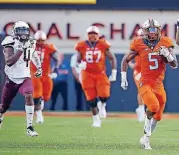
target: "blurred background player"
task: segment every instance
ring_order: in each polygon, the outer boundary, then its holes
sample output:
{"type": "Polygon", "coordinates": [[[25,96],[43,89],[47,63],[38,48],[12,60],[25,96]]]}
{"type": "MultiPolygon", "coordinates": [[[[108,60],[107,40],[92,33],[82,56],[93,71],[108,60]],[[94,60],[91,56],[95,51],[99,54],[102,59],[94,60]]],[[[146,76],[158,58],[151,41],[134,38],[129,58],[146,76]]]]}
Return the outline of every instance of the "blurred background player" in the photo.
{"type": "Polygon", "coordinates": [[[145,123],[144,126],[144,136],[140,140],[140,144],[146,149],[152,149],[150,145],[149,139],[157,124],[157,122],[161,120],[163,112],[165,107],[166,101],[166,93],[163,85],[164,75],[165,77],[166,63],[168,63],[173,68],[177,68],[178,64],[175,56],[173,52],[173,48],[174,46],[171,39],[167,37],[161,37],[161,27],[157,20],[149,19],[143,24],[142,29],[144,33],[144,38],[137,38],[133,40],[130,46],[130,52],[125,55],[121,63],[121,86],[125,91],[128,87],[127,76],[127,66],[129,61],[130,61],[138,55],[141,61],[141,76],[139,86],[139,92],[145,105],[147,106],[145,123]]]}
{"type": "MultiPolygon", "coordinates": [[[[141,76],[141,68],[140,57],[138,56],[136,56],[134,60],[135,61],[131,61],[127,64],[129,65],[132,70],[133,68],[133,78],[136,85],[137,89],[139,88],[139,84],[141,76]]],[[[145,107],[141,98],[140,94],[139,93],[137,94],[138,108],[136,109],[137,117],[139,122],[143,122],[145,118],[145,107]]],[[[137,37],[142,37],[143,35],[142,29],[139,29],[137,33],[137,37]]]]}
{"type": "Polygon", "coordinates": [[[4,51],[3,51],[5,59],[5,73],[7,77],[5,83],[2,93],[0,108],[0,125],[2,124],[3,118],[3,114],[7,111],[10,106],[13,99],[16,96],[17,92],[21,93],[25,98],[25,107],[27,122],[27,135],[32,136],[38,136],[38,134],[34,129],[32,125],[33,121],[34,107],[33,97],[32,95],[33,89],[30,72],[30,61],[32,60],[33,63],[35,67],[34,72],[34,77],[40,77],[42,73],[41,65],[40,60],[36,52],[35,51],[35,40],[29,37],[30,35],[30,31],[29,26],[26,22],[20,21],[19,21],[14,24],[13,29],[13,36],[8,36],[3,40],[1,44],[4,48],[4,51]]]}
{"type": "Polygon", "coordinates": [[[80,81],[81,84],[85,94],[87,102],[89,105],[91,109],[93,116],[93,122],[92,126],[95,127],[101,127],[101,123],[100,116],[105,118],[106,112],[105,108],[107,99],[110,97],[110,81],[116,81],[116,77],[117,73],[116,66],[117,66],[116,57],[111,52],[109,43],[105,40],[99,40],[99,29],[95,26],[90,26],[87,30],[87,32],[88,40],[82,41],[78,43],[75,47],[75,48],[77,52],[77,58],[76,62],[81,63],[77,65],[81,68],[80,81]],[[106,74],[106,66],[105,68],[106,56],[110,59],[112,67],[112,73],[108,80],[108,78],[106,74]],[[98,96],[101,102],[101,105],[97,107],[97,100],[98,96]],[[98,111],[99,108],[99,113],[98,111]]]}
{"type": "Polygon", "coordinates": [[[77,57],[77,55],[75,54],[73,55],[72,55],[70,63],[70,65],[72,69],[72,73],[74,77],[75,81],[75,85],[76,97],[76,110],[78,111],[82,111],[83,109],[83,100],[82,102],[83,92],[82,87],[79,80],[79,77],[81,70],[76,63],[77,57]]]}
{"type": "Polygon", "coordinates": [[[179,45],[179,18],[177,21],[177,26],[176,39],[176,44],[179,45]]]}
{"type": "Polygon", "coordinates": [[[32,79],[34,90],[33,95],[34,99],[35,109],[37,117],[36,119],[36,123],[43,123],[44,119],[42,113],[42,111],[44,107],[44,100],[45,102],[48,101],[50,99],[53,86],[53,83],[51,77],[50,79],[50,74],[56,70],[59,66],[61,62],[60,60],[59,53],[54,45],[46,42],[47,37],[44,31],[40,30],[38,30],[35,34],[34,36],[37,42],[36,45],[36,51],[40,59],[42,66],[42,72],[43,70],[42,77],[41,77],[37,79],[34,75],[35,69],[35,67],[33,63],[31,63],[31,67],[32,79]],[[56,60],[56,64],[54,68],[52,70],[50,64],[51,58],[53,58],[56,60]]]}
{"type": "MultiPolygon", "coordinates": [[[[61,104],[59,99],[57,102],[58,94],[60,93],[63,100],[63,104],[62,109],[64,110],[68,110],[68,77],[70,68],[69,63],[69,62],[64,60],[64,55],[62,54],[60,54],[61,63],[59,67],[59,68],[56,69],[54,73],[51,74],[51,77],[53,81],[53,88],[51,96],[51,101],[52,101],[50,110],[55,110],[55,106],[58,101],[59,105],[61,104]]],[[[52,60],[52,68],[54,68],[56,64],[55,60],[52,60]]]]}

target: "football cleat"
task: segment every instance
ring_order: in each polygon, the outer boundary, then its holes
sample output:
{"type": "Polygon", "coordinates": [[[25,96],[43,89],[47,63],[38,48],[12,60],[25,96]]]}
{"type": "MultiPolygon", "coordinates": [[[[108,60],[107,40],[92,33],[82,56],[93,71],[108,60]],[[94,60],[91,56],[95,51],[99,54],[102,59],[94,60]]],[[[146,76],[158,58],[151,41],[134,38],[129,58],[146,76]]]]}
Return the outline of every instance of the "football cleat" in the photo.
{"type": "Polygon", "coordinates": [[[143,136],[142,136],[139,142],[140,142],[141,145],[143,149],[150,150],[152,150],[151,145],[150,147],[149,137],[143,136]]]}
{"type": "Polygon", "coordinates": [[[27,129],[27,135],[33,137],[40,135],[34,130],[35,129],[31,126],[29,126],[27,129]]]}

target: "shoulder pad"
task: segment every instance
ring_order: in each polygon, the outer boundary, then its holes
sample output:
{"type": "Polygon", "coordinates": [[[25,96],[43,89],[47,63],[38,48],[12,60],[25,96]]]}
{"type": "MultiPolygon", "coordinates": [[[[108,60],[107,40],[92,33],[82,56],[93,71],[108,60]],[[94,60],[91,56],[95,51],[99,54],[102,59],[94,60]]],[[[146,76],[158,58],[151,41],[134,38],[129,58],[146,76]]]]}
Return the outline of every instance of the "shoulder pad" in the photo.
{"type": "Polygon", "coordinates": [[[15,42],[14,38],[11,36],[7,36],[1,43],[1,45],[5,47],[6,46],[13,46],[15,42]]]}

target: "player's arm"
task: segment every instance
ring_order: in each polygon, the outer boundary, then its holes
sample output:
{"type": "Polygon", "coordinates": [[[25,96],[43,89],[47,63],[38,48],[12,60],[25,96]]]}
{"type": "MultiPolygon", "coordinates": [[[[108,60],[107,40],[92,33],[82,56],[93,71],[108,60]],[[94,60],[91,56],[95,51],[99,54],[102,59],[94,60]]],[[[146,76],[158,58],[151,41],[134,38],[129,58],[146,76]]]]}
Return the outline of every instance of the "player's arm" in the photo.
{"type": "MultiPolygon", "coordinates": [[[[62,59],[63,61],[62,56],[62,55],[59,51],[55,51],[52,55],[53,59],[56,61],[55,68],[59,68],[62,63],[62,59]]],[[[53,70],[53,69],[52,68],[52,70],[53,70]]]]}
{"type": "Polygon", "coordinates": [[[178,67],[178,64],[176,56],[173,51],[173,47],[172,49],[170,46],[169,51],[171,55],[171,61],[170,61],[167,59],[171,67],[175,69],[176,68],[178,67]]]}
{"type": "Polygon", "coordinates": [[[117,71],[117,61],[115,56],[110,50],[110,49],[109,47],[106,51],[105,55],[106,53],[106,55],[109,59],[111,64],[112,70],[111,74],[109,78],[110,81],[116,81],[117,71]]]}
{"type": "Polygon", "coordinates": [[[127,75],[128,63],[138,55],[139,54],[135,51],[131,51],[126,54],[124,56],[121,62],[121,86],[125,91],[127,89],[128,85],[127,79],[127,75]]]}
{"type": "Polygon", "coordinates": [[[5,63],[9,66],[11,66],[15,64],[18,60],[22,54],[24,50],[23,49],[19,49],[15,54],[14,51],[13,47],[9,46],[6,46],[4,49],[5,63]]]}
{"type": "MultiPolygon", "coordinates": [[[[78,53],[77,53],[73,55],[72,54],[70,65],[72,69],[72,73],[76,80],[79,82],[79,75],[76,69],[76,68],[78,65],[78,53]]],[[[80,56],[79,55],[79,57],[80,57],[80,56]]]]}
{"type": "Polygon", "coordinates": [[[39,57],[36,51],[34,51],[32,55],[32,63],[36,66],[37,70],[35,74],[36,77],[40,77],[42,74],[41,62],[39,57]]]}
{"type": "Polygon", "coordinates": [[[178,67],[178,63],[175,55],[173,51],[173,46],[172,46],[168,48],[164,46],[162,46],[161,45],[159,54],[164,56],[169,64],[170,64],[171,67],[175,69],[176,68],[178,67]]]}

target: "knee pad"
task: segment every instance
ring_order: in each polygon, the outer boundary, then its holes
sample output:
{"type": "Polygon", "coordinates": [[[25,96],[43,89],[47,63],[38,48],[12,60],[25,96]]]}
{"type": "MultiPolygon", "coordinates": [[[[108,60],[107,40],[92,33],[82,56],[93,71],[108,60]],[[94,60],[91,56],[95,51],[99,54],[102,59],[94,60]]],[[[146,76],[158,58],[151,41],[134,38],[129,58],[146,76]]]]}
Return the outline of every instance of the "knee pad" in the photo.
{"type": "Polygon", "coordinates": [[[94,108],[97,107],[97,99],[95,97],[95,99],[88,101],[87,102],[90,107],[90,108],[94,108]]]}
{"type": "Polygon", "coordinates": [[[35,105],[40,104],[42,99],[40,98],[34,98],[34,103],[35,105]]]}
{"type": "Polygon", "coordinates": [[[100,101],[103,103],[104,103],[110,98],[108,97],[99,97],[100,101]]]}

